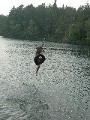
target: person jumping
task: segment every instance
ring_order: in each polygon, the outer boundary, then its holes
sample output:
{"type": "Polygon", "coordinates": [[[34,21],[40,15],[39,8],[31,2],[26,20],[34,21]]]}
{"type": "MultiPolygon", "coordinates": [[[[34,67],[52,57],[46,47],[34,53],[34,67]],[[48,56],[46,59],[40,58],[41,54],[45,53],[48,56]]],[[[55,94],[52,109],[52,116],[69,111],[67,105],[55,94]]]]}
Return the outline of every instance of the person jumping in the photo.
{"type": "Polygon", "coordinates": [[[37,65],[36,74],[37,76],[38,73],[38,69],[39,71],[40,66],[46,59],[44,55],[41,53],[45,51],[44,50],[42,46],[44,45],[37,47],[36,46],[36,51],[37,49],[36,54],[34,60],[35,64],[37,65]]]}

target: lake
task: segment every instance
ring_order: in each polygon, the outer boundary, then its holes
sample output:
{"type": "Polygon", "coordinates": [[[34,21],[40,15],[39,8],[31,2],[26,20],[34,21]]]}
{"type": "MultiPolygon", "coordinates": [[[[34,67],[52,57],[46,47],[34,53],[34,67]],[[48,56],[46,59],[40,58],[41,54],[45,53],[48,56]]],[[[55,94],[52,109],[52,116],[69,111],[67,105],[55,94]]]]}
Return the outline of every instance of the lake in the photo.
{"type": "Polygon", "coordinates": [[[90,120],[90,47],[81,46],[65,44],[62,44],[50,42],[46,42],[44,43],[45,51],[43,54],[45,55],[47,59],[46,60],[41,66],[39,70],[37,77],[36,74],[36,67],[37,67],[34,63],[34,58],[36,50],[35,47],[43,44],[41,43],[43,42],[35,41],[24,41],[20,40],[8,39],[1,37],[0,38],[0,120],[90,120]]]}

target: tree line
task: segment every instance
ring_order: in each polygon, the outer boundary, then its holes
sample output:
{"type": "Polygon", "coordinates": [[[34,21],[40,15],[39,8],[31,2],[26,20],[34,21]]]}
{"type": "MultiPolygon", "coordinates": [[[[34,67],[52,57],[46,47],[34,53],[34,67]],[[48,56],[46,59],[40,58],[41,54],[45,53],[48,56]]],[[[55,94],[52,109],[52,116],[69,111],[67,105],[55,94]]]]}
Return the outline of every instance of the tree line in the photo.
{"type": "Polygon", "coordinates": [[[90,5],[88,4],[81,6],[76,10],[75,8],[66,6],[58,7],[54,4],[55,5],[49,5],[47,6],[43,3],[35,8],[32,4],[25,7],[22,5],[16,8],[14,6],[11,10],[8,16],[0,15],[0,35],[5,37],[12,38],[30,40],[43,40],[44,37],[46,37],[46,40],[51,41],[58,42],[62,42],[75,44],[90,45],[90,5]]]}

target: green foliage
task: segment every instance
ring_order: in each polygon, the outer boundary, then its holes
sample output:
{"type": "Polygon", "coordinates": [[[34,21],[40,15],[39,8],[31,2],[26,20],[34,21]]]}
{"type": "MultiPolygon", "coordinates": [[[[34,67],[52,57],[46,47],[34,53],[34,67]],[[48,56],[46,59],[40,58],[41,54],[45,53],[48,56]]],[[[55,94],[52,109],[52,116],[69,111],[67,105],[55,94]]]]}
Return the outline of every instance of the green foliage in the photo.
{"type": "Polygon", "coordinates": [[[6,22],[7,17],[3,15],[0,15],[0,35],[2,35],[3,34],[5,30],[6,22]]]}
{"type": "Polygon", "coordinates": [[[67,37],[68,40],[66,40],[70,43],[79,44],[86,45],[90,45],[90,6],[88,5],[84,5],[86,6],[81,6],[76,12],[74,19],[74,22],[70,25],[68,30],[67,37]]]}
{"type": "Polygon", "coordinates": [[[65,42],[77,44],[90,45],[90,8],[89,4],[79,7],[77,11],[75,8],[64,6],[64,5],[60,8],[58,8],[55,4],[51,6],[52,5],[47,6],[43,3],[37,7],[34,7],[32,4],[25,7],[22,5],[16,8],[14,7],[12,8],[8,16],[6,16],[0,15],[0,35],[4,36],[5,37],[9,37],[23,39],[33,39],[31,40],[38,39],[42,39],[45,35],[47,39],[48,40],[52,41],[53,40],[56,42],[65,42]]]}
{"type": "Polygon", "coordinates": [[[34,21],[32,19],[31,21],[30,19],[29,24],[25,31],[25,35],[26,39],[28,39],[33,38],[34,39],[38,37],[38,30],[36,26],[34,21]]]}
{"type": "Polygon", "coordinates": [[[80,23],[75,23],[70,26],[69,29],[69,31],[68,38],[69,42],[73,43],[71,42],[76,43],[80,44],[78,43],[83,44],[86,36],[86,31],[84,29],[84,23],[82,23],[78,22],[80,23]]]}
{"type": "Polygon", "coordinates": [[[87,37],[86,35],[86,41],[87,45],[90,45],[90,19],[88,19],[85,23],[85,28],[87,37]]]}

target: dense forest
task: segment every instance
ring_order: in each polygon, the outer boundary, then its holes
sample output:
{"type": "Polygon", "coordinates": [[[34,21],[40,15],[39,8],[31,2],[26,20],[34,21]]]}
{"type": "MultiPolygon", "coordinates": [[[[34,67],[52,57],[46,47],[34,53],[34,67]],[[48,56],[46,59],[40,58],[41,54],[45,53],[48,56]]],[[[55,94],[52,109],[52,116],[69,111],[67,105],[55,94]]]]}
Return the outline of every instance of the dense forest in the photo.
{"type": "Polygon", "coordinates": [[[75,8],[66,6],[63,5],[63,6],[59,8],[56,4],[46,6],[43,2],[42,4],[37,7],[34,7],[32,4],[25,7],[22,5],[16,8],[14,6],[11,10],[8,16],[0,15],[0,35],[5,37],[12,38],[28,40],[43,40],[43,39],[45,36],[47,41],[62,42],[74,44],[90,45],[90,6],[87,2],[87,4],[83,6],[81,6],[76,10],[75,8]]]}

